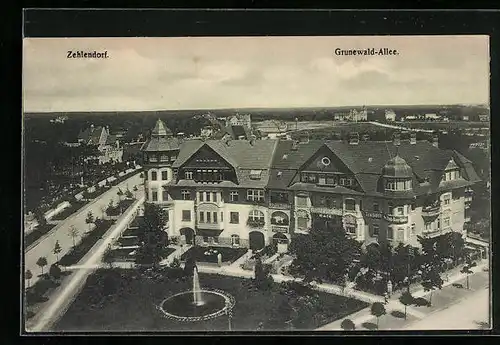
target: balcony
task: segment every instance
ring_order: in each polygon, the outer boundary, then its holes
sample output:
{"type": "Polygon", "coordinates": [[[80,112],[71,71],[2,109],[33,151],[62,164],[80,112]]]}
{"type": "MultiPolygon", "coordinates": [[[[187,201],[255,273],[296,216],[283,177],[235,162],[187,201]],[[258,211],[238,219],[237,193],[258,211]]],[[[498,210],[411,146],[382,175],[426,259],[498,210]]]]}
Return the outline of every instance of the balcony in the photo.
{"type": "Polygon", "coordinates": [[[390,223],[395,224],[404,224],[408,222],[408,216],[404,215],[398,215],[384,214],[384,220],[385,220],[390,223]]]}
{"type": "Polygon", "coordinates": [[[320,207],[311,207],[311,208],[310,212],[316,214],[331,215],[338,216],[342,216],[343,214],[343,210],[341,209],[336,208],[320,207]]]}
{"type": "Polygon", "coordinates": [[[439,215],[441,211],[440,206],[439,204],[436,205],[424,206],[421,213],[423,218],[427,217],[427,218],[431,217],[435,217],[439,215]]]}
{"type": "Polygon", "coordinates": [[[247,221],[247,225],[251,228],[260,228],[264,227],[265,223],[265,221],[263,220],[261,220],[249,218],[247,221]]]}
{"type": "Polygon", "coordinates": [[[206,223],[198,222],[197,224],[197,228],[199,229],[206,230],[223,230],[223,223],[206,223]]]}
{"type": "Polygon", "coordinates": [[[289,203],[279,202],[270,202],[269,204],[269,208],[273,209],[284,210],[288,210],[290,209],[290,205],[289,203]]]}
{"type": "Polygon", "coordinates": [[[287,225],[271,225],[271,228],[272,232],[281,233],[288,233],[289,229],[289,226],[287,225]]]}

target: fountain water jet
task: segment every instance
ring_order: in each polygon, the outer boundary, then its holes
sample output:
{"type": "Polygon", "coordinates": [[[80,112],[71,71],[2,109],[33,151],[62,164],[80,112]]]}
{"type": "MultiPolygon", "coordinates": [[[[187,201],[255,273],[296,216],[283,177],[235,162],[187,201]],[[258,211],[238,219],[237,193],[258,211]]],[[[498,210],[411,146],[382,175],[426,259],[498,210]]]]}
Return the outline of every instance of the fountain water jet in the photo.
{"type": "Polygon", "coordinates": [[[197,268],[195,267],[194,266],[193,273],[193,304],[196,306],[201,306],[205,304],[205,303],[202,297],[202,291],[200,287],[198,272],[197,268]]]}
{"type": "Polygon", "coordinates": [[[230,315],[235,303],[233,296],[221,290],[209,289],[202,289],[200,286],[198,271],[195,265],[193,271],[192,286],[190,290],[175,294],[165,299],[157,308],[162,312],[165,317],[179,321],[186,322],[194,322],[208,320],[216,318],[222,315],[230,315]]]}

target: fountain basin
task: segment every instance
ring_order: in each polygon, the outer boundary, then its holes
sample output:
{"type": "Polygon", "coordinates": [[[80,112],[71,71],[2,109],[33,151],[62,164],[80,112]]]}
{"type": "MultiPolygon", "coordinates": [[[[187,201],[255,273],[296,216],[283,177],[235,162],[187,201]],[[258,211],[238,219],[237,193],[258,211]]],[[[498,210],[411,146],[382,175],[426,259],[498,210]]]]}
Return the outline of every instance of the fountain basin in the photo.
{"type": "Polygon", "coordinates": [[[158,309],[163,313],[165,317],[179,321],[192,322],[207,320],[215,318],[225,314],[229,313],[234,306],[235,302],[234,298],[230,295],[220,290],[215,290],[201,289],[199,294],[203,303],[199,304],[195,303],[195,298],[192,291],[187,291],[176,294],[162,301],[158,309]]]}

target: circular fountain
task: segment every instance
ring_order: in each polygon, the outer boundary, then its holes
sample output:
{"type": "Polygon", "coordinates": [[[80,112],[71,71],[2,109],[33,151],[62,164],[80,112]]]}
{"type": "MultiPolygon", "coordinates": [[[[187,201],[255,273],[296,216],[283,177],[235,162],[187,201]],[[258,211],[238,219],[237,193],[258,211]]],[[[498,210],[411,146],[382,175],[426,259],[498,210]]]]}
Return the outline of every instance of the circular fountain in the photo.
{"type": "Polygon", "coordinates": [[[186,291],[178,293],[163,300],[158,309],[162,312],[165,317],[179,321],[190,322],[202,321],[216,318],[222,315],[229,314],[234,306],[235,302],[234,298],[229,294],[221,290],[209,289],[201,289],[198,274],[195,266],[193,273],[193,287],[191,291],[186,291]]]}

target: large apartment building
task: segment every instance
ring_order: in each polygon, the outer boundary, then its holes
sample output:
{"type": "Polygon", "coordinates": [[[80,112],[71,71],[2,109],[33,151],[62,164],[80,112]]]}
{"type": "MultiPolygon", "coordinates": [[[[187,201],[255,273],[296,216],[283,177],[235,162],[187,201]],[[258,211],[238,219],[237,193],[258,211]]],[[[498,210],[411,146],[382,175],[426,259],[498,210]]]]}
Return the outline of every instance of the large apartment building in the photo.
{"type": "Polygon", "coordinates": [[[470,161],[456,151],[439,149],[437,141],[417,141],[415,136],[403,141],[397,136],[390,142],[361,141],[355,136],[349,141],[304,140],[299,143],[291,140],[193,140],[179,141],[159,120],[150,139],[143,146],[146,200],[162,205],[168,212],[168,232],[170,237],[177,237],[188,243],[240,246],[258,249],[273,242],[289,243],[296,234],[306,234],[316,222],[329,222],[343,226],[347,233],[367,245],[382,241],[401,242],[418,246],[417,236],[437,236],[449,231],[464,232],[464,224],[467,220],[467,210],[472,197],[469,186],[480,181],[470,161]]]}

